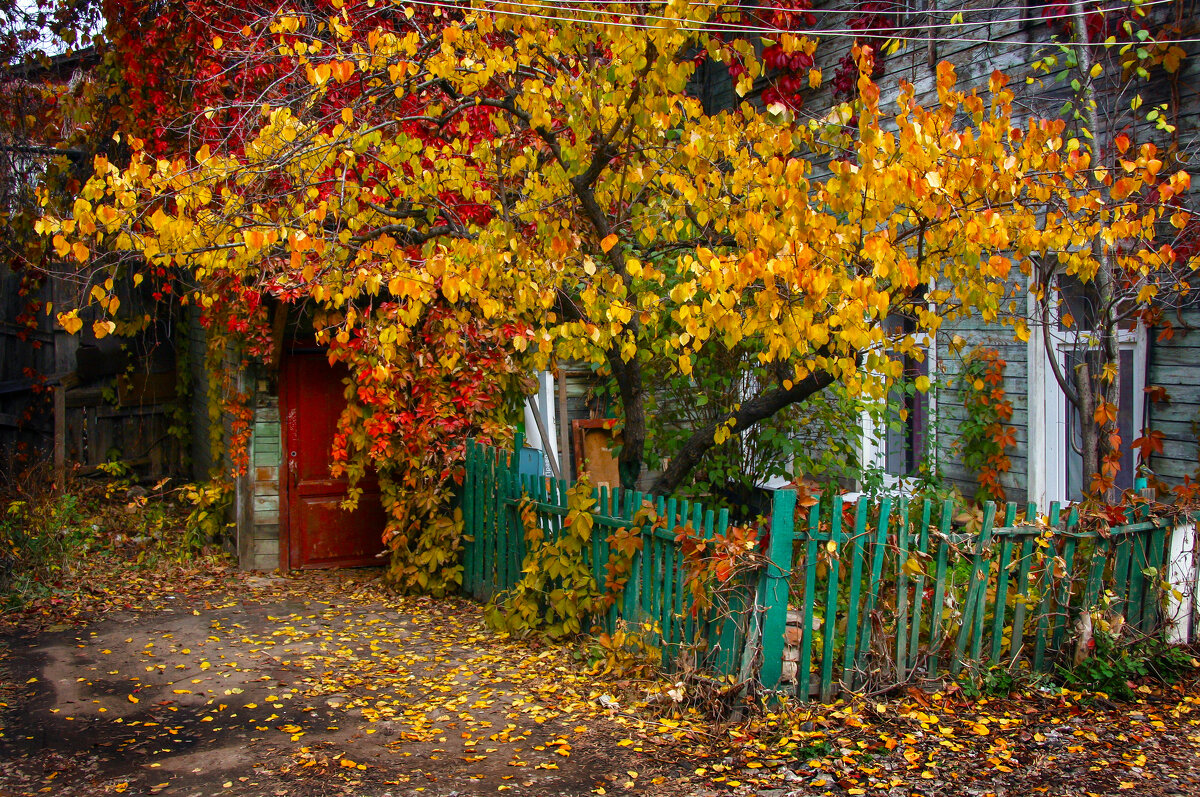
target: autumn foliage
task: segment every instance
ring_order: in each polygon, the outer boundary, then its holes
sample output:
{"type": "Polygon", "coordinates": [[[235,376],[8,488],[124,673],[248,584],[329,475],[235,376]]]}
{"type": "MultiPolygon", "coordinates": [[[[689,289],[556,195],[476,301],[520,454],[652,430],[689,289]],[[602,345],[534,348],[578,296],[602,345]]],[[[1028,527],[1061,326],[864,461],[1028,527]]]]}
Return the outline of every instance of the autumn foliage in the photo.
{"type": "MultiPolygon", "coordinates": [[[[457,554],[461,547],[462,519],[453,507],[457,486],[462,484],[466,440],[471,438],[490,443],[510,440],[516,399],[522,392],[522,370],[509,341],[522,329],[511,325],[496,327],[482,323],[468,306],[454,306],[443,300],[426,307],[413,327],[399,330],[388,321],[404,309],[385,302],[375,309],[381,320],[359,326],[344,341],[335,337],[330,346],[330,361],[346,363],[354,377],[348,407],[340,419],[331,454],[334,476],[347,472],[356,485],[370,468],[378,475],[388,519],[383,538],[393,552],[389,576],[399,588],[442,596],[461,584],[461,568],[457,554]]],[[[350,500],[357,500],[358,488],[353,489],[350,500]]]]}
{"type": "MultiPolygon", "coordinates": [[[[937,65],[936,100],[924,103],[903,83],[894,106],[882,107],[871,48],[855,49],[854,98],[814,121],[801,122],[777,79],[778,102],[707,113],[687,87],[704,59],[730,69],[735,93],[747,97],[772,69],[801,74],[817,42],[783,31],[760,56],[748,40],[704,32],[721,9],[669,1],[649,19],[639,5],[545,6],[537,16],[501,5],[452,11],[334,1],[314,8],[247,6],[243,20],[208,23],[194,67],[199,82],[169,152],[155,140],[126,136],[127,158],[97,158],[68,213],[48,214],[39,225],[60,257],[162,281],[253,351],[266,339],[262,296],[314,315],[318,340],[351,367],[354,382],[336,462],[355,478],[369,465],[394,485],[390,538],[413,556],[425,555],[413,531],[443,500],[461,438],[423,459],[405,444],[430,438],[423,419],[436,415],[448,435],[493,428],[514,373],[564,359],[583,360],[613,380],[622,420],[621,482],[631,486],[644,470],[648,374],[690,376],[706,347],[750,345],[769,375],[683,442],[653,487],[673,490],[708,450],[837,381],[854,394],[882,397],[902,355],[912,354],[949,319],[968,314],[1011,323],[1023,339],[1029,330],[1006,286],[1052,259],[1058,271],[1088,281],[1101,265],[1088,240],[1111,240],[1104,258],[1149,296],[1182,289],[1170,279],[1183,255],[1158,240],[1160,228],[1186,226],[1191,216],[1169,202],[1189,187],[1188,174],[1171,170],[1154,144],[1127,145],[1113,166],[1103,166],[1061,118],[1015,117],[1009,77],[993,73],[986,87],[962,88],[950,63],[937,65]],[[884,321],[898,314],[911,320],[900,330],[884,321]]],[[[114,315],[114,289],[101,275],[91,285],[88,301],[114,315]]],[[[454,534],[446,527],[430,561],[435,570],[452,560],[454,534]]],[[[83,324],[75,308],[58,316],[68,329],[83,324]]]]}

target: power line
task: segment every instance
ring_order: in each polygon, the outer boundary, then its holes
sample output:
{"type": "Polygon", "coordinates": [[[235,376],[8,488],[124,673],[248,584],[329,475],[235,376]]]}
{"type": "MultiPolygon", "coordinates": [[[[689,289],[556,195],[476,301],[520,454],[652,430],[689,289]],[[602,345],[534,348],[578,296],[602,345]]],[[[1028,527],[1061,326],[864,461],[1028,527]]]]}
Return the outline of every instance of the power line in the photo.
{"type": "MultiPolygon", "coordinates": [[[[711,8],[728,8],[735,12],[745,10],[833,16],[858,14],[896,17],[946,15],[953,16],[961,14],[1013,10],[1014,4],[992,6],[962,6],[957,9],[951,8],[905,9],[888,10],[882,9],[865,11],[858,9],[829,8],[793,9],[779,7],[727,2],[702,2],[689,2],[688,5],[711,8]]],[[[1092,8],[1089,12],[1105,13],[1121,10],[1128,7],[1128,3],[1114,0],[1115,4],[1108,8],[1092,8]]],[[[633,5],[627,0],[589,0],[589,5],[633,5]]],[[[536,5],[505,1],[504,5],[529,5],[542,8],[549,6],[569,7],[569,3],[544,3],[536,5]]],[[[1146,0],[1138,8],[1175,3],[1179,0],[1146,0]]],[[[1048,18],[1042,15],[1021,20],[1002,20],[1007,21],[1042,21],[1048,18]]]]}
{"type": "MultiPolygon", "coordinates": [[[[684,32],[728,34],[763,34],[776,36],[787,33],[817,37],[854,38],[882,38],[895,41],[983,44],[1032,47],[1053,44],[1070,47],[1099,46],[1100,42],[1057,41],[1033,42],[958,36],[949,37],[900,35],[888,32],[893,29],[874,30],[834,29],[786,30],[775,27],[721,23],[694,25],[699,21],[682,18],[641,15],[677,24],[674,29],[684,32]]],[[[435,0],[405,0],[408,4],[461,12],[465,10],[484,11],[492,14],[524,19],[535,19],[557,22],[572,21],[587,25],[628,29],[661,30],[666,26],[641,24],[631,21],[617,21],[601,19],[573,19],[569,16],[508,11],[491,8],[473,7],[469,9],[459,4],[435,0]]],[[[1200,39],[1195,38],[1179,39],[1152,39],[1140,44],[1198,44],[1200,39]]],[[[585,14],[601,15],[608,12],[581,8],[564,4],[555,4],[554,8],[585,14]]],[[[947,23],[921,26],[905,26],[903,30],[934,30],[955,26],[947,23]]],[[[506,2],[501,5],[551,10],[544,4],[506,2]]],[[[963,27],[977,27],[985,24],[1021,21],[1009,19],[998,19],[987,22],[957,23],[963,27]]],[[[1171,0],[1151,0],[1145,4],[1171,2],[1171,0]]],[[[1025,18],[1025,21],[1044,21],[1039,18],[1025,18]]]]}
{"type": "MultiPolygon", "coordinates": [[[[886,35],[886,31],[940,30],[955,25],[970,27],[998,23],[1007,24],[1048,21],[1044,15],[1026,17],[1007,17],[968,22],[964,19],[956,24],[953,20],[940,23],[893,25],[878,29],[833,28],[827,29],[814,29],[814,33],[828,35],[832,33],[862,35],[886,35]]],[[[500,0],[496,4],[501,6],[540,9],[558,8],[582,14],[599,15],[611,15],[615,12],[564,3],[543,3],[500,0]]],[[[741,12],[747,9],[781,10],[765,6],[732,5],[727,3],[699,2],[688,5],[717,9],[729,7],[733,12],[741,12]]],[[[1012,6],[991,6],[954,11],[948,9],[937,12],[954,16],[969,11],[1012,11],[1012,6]]],[[[686,21],[693,22],[698,21],[647,13],[629,13],[631,17],[672,22],[686,21]]],[[[606,6],[617,5],[630,5],[626,0],[590,0],[590,5],[606,6]]],[[[749,31],[752,26],[736,22],[717,22],[716,24],[749,31]]],[[[813,10],[822,13],[852,15],[853,11],[826,8],[813,10]]],[[[1177,0],[1147,0],[1141,7],[1146,7],[1171,3],[1177,0]]],[[[793,32],[773,26],[753,28],[757,31],[765,30],[793,32]]],[[[905,11],[906,15],[918,16],[928,13],[924,11],[910,12],[905,11]]],[[[792,13],[801,14],[812,13],[806,10],[788,11],[792,13]]],[[[884,12],[861,12],[867,15],[882,15],[884,12]]],[[[501,9],[498,13],[512,14],[501,9]]],[[[898,16],[900,12],[886,12],[898,16]]],[[[1104,12],[1118,9],[1113,7],[1104,12]]]]}

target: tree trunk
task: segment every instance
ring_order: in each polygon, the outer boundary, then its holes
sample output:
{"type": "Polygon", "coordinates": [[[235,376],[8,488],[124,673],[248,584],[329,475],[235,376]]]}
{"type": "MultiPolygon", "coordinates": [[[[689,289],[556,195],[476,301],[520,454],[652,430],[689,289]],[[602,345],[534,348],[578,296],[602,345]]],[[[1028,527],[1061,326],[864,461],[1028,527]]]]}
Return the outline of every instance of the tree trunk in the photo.
{"type": "Polygon", "coordinates": [[[1085,495],[1090,493],[1092,477],[1099,472],[1099,429],[1094,417],[1096,403],[1094,394],[1095,384],[1092,380],[1086,354],[1082,362],[1076,369],[1075,376],[1081,443],[1082,473],[1083,483],[1081,489],[1085,495]]]}
{"type": "Polygon", "coordinates": [[[615,347],[608,352],[607,357],[617,385],[623,416],[622,441],[618,464],[621,486],[626,489],[634,489],[642,471],[646,434],[645,397],[644,380],[640,362],[635,358],[627,362],[622,359],[619,350],[615,347]]]}
{"type": "Polygon", "coordinates": [[[830,373],[821,371],[810,374],[787,389],[780,387],[765,391],[754,398],[741,404],[740,408],[718,421],[696,430],[677,453],[672,457],[669,465],[659,476],[651,487],[651,492],[662,494],[668,493],[675,489],[715,444],[714,436],[718,428],[732,420],[731,435],[739,433],[790,405],[803,400],[830,385],[834,380],[830,373]]]}
{"type": "MultiPolygon", "coordinates": [[[[1097,311],[1091,325],[1099,337],[1099,345],[1095,349],[1100,355],[1099,369],[1102,381],[1094,381],[1086,354],[1076,376],[1082,447],[1084,494],[1091,496],[1094,477],[1100,476],[1100,483],[1112,482],[1117,474],[1112,468],[1104,469],[1115,449],[1112,440],[1119,440],[1119,426],[1105,415],[1103,421],[1096,420],[1096,409],[1102,404],[1118,408],[1120,392],[1120,353],[1117,332],[1115,275],[1111,247],[1098,235],[1091,243],[1098,266],[1093,282],[1096,292],[1097,311]]],[[[1073,39],[1082,46],[1076,49],[1081,77],[1079,97],[1083,117],[1092,135],[1094,155],[1097,161],[1107,150],[1110,131],[1102,127],[1097,109],[1097,95],[1091,72],[1093,62],[1087,26],[1087,12],[1083,0],[1072,0],[1073,39]]],[[[1114,486],[1092,497],[1111,503],[1118,497],[1114,486]]],[[[1090,185],[1098,191],[1105,191],[1092,170],[1086,170],[1090,185]]],[[[1122,441],[1125,446],[1132,441],[1122,441]]]]}

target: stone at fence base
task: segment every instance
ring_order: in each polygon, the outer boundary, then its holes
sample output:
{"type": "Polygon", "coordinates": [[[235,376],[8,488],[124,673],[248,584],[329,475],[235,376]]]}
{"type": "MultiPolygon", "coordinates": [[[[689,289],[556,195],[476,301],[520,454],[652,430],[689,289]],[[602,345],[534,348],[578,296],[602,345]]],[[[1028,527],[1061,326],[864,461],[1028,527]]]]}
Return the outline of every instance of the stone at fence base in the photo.
{"type": "Polygon", "coordinates": [[[798,661],[784,661],[782,665],[780,681],[784,683],[796,683],[798,676],[798,661]]]}
{"type": "Polygon", "coordinates": [[[802,640],[803,615],[799,611],[789,610],[787,614],[787,624],[784,637],[785,646],[782,657],[781,683],[797,683],[800,653],[800,644],[802,640]]]}

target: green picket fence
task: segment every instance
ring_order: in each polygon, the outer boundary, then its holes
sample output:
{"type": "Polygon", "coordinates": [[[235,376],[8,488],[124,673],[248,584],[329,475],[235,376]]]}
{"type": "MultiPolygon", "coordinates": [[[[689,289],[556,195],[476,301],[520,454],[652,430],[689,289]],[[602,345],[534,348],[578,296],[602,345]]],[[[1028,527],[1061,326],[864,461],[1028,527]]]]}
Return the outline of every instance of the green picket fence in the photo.
{"type": "MultiPolygon", "coordinates": [[[[633,555],[630,576],[620,596],[597,623],[611,635],[622,624],[631,629],[649,628],[653,639],[647,640],[662,648],[664,663],[675,664],[684,656],[694,657],[696,667],[720,675],[736,675],[742,670],[746,628],[745,609],[754,594],[753,584],[741,584],[731,590],[723,610],[697,612],[685,583],[686,573],[675,530],[686,525],[707,539],[726,532],[729,526],[728,510],[715,511],[697,503],[602,486],[595,491],[594,528],[591,550],[585,554],[597,584],[602,588],[607,580],[610,559],[609,538],[616,529],[636,527],[634,517],[648,499],[654,506],[660,521],[653,528],[639,528],[643,547],[633,555]]],[[[482,603],[502,595],[518,583],[527,550],[519,508],[523,500],[531,503],[547,540],[556,540],[567,511],[566,481],[518,473],[514,453],[473,442],[468,443],[462,503],[465,530],[463,590],[482,603]]]]}
{"type": "MultiPolygon", "coordinates": [[[[1153,519],[1098,531],[1080,529],[1077,511],[1064,512],[1052,504],[1048,522],[1038,523],[1036,507],[988,503],[969,525],[955,523],[957,509],[952,502],[860,501],[847,508],[835,497],[831,514],[823,518],[815,505],[788,534],[792,550],[780,540],[772,540],[772,550],[791,565],[786,587],[779,588],[795,606],[791,646],[786,645],[784,619],[768,615],[764,629],[762,684],[772,689],[790,681],[798,696],[830,699],[837,690],[902,683],[912,677],[958,676],[964,669],[1025,663],[1043,672],[1071,662],[1075,636],[1073,622],[1084,608],[1105,607],[1109,616],[1146,635],[1162,629],[1163,577],[1170,542],[1168,523],[1153,519]],[[776,651],[796,664],[778,677],[772,663],[776,651]]],[[[788,499],[776,494],[776,512],[787,511],[788,499]]],[[[787,533],[786,524],[775,523],[772,528],[787,533]]]]}
{"type": "MultiPolygon", "coordinates": [[[[697,611],[685,586],[685,567],[676,535],[682,526],[708,538],[728,531],[729,515],[692,502],[600,487],[589,564],[598,585],[605,585],[609,560],[608,539],[616,528],[634,528],[635,515],[647,499],[653,503],[660,522],[640,530],[643,544],[622,595],[598,623],[611,634],[621,622],[636,626],[649,622],[669,664],[691,656],[690,664],[716,674],[745,677],[756,670],[761,687],[829,701],[838,691],[960,674],[966,669],[1024,661],[1035,670],[1048,670],[1070,659],[1074,621],[1082,609],[1100,606],[1141,633],[1156,633],[1163,623],[1161,582],[1168,563],[1169,528],[1163,521],[1147,520],[1102,530],[1081,529],[1077,513],[1052,506],[1048,523],[1038,523],[1034,506],[988,504],[968,523],[955,522],[961,510],[950,501],[862,500],[848,505],[835,496],[831,509],[797,507],[797,493],[787,489],[774,493],[766,548],[768,562],[758,575],[732,589],[721,611],[697,611]]],[[[518,582],[527,548],[518,508],[522,500],[531,501],[547,539],[555,539],[566,513],[566,482],[518,473],[512,452],[470,443],[462,501],[466,533],[463,589],[481,602],[500,596],[518,582]]]]}

